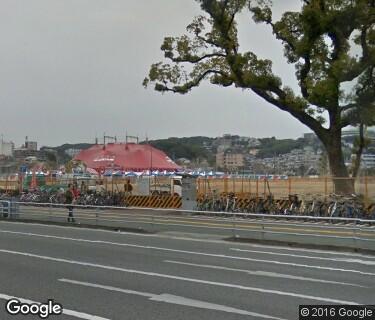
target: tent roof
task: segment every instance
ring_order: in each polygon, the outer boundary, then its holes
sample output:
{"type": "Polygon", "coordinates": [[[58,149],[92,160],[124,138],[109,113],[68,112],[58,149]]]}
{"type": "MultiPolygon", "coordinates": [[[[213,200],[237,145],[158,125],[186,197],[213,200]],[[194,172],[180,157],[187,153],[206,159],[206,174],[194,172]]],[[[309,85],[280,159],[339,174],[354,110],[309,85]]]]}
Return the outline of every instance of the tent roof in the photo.
{"type": "Polygon", "coordinates": [[[104,145],[95,145],[88,149],[82,151],[73,159],[83,161],[87,166],[96,170],[101,170],[107,168],[112,168],[129,171],[158,170],[168,170],[173,171],[181,168],[173,162],[164,152],[149,145],[145,145],[130,143],[126,144],[120,143],[104,145]]]}

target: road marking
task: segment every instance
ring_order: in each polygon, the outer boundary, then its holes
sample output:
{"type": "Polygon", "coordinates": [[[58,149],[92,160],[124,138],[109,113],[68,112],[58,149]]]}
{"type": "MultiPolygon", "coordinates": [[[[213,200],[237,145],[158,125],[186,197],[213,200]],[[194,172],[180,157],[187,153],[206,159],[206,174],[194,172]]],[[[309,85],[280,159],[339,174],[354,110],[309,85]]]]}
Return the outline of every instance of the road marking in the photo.
{"type": "Polygon", "coordinates": [[[319,260],[332,261],[348,263],[362,264],[365,265],[375,265],[375,261],[370,261],[357,259],[337,258],[333,258],[321,257],[313,256],[299,255],[293,254],[283,253],[264,251],[253,250],[234,248],[230,248],[230,250],[239,252],[243,252],[256,253],[270,255],[285,256],[301,258],[306,259],[312,259],[319,260]]]}
{"type": "Polygon", "coordinates": [[[149,246],[138,245],[132,244],[111,242],[107,241],[99,240],[91,240],[85,239],[64,237],[48,235],[29,233],[10,231],[0,230],[0,233],[18,234],[22,235],[56,239],[63,240],[79,242],[110,245],[113,246],[113,245],[127,247],[139,248],[151,250],[157,250],[161,251],[182,253],[203,256],[219,258],[237,260],[249,261],[265,263],[281,265],[285,265],[304,268],[343,272],[356,273],[363,275],[370,276],[375,276],[375,273],[364,272],[359,270],[355,270],[347,269],[326,267],[309,265],[300,264],[289,262],[285,262],[274,260],[269,260],[250,258],[248,257],[232,256],[220,254],[212,254],[208,253],[174,249],[168,248],[149,246]]]}
{"type": "Polygon", "coordinates": [[[255,271],[243,269],[230,268],[226,267],[210,265],[202,264],[187,263],[178,261],[170,260],[164,260],[164,262],[174,264],[184,265],[203,268],[222,270],[238,272],[245,273],[251,275],[268,277],[279,278],[306,281],[322,283],[341,285],[357,287],[368,288],[368,287],[350,283],[340,282],[333,281],[320,279],[303,277],[277,273],[261,271],[255,271]]]}
{"type": "MultiPolygon", "coordinates": [[[[110,320],[110,319],[97,316],[75,311],[73,310],[67,309],[63,307],[63,314],[65,314],[74,317],[87,320],[110,320]]],[[[5,300],[16,299],[23,303],[34,304],[41,304],[40,302],[36,302],[31,300],[17,297],[9,295],[4,294],[0,294],[0,299],[5,300]]]]}
{"type": "Polygon", "coordinates": [[[349,252],[340,252],[312,249],[296,248],[281,246],[260,245],[254,244],[246,244],[249,246],[257,248],[266,248],[280,250],[292,251],[296,251],[314,253],[322,254],[337,255],[347,256],[354,257],[359,257],[364,258],[375,259],[375,256],[373,256],[361,254],[349,252]]]}
{"type": "MultiPolygon", "coordinates": [[[[99,229],[81,228],[77,229],[77,227],[71,226],[48,225],[48,224],[17,222],[17,224],[27,225],[28,227],[33,226],[39,226],[52,229],[67,229],[76,231],[79,230],[79,231],[84,230],[90,233],[98,232],[103,233],[115,234],[119,234],[127,236],[140,237],[152,238],[173,239],[185,241],[189,241],[209,243],[217,243],[226,244],[229,242],[222,240],[203,239],[193,238],[183,236],[169,235],[168,233],[158,234],[142,234],[123,231],[116,233],[113,231],[99,229]]],[[[351,252],[340,252],[325,250],[311,249],[307,249],[295,247],[276,246],[246,243],[237,243],[237,245],[244,246],[248,246],[256,248],[271,249],[288,251],[292,251],[314,253],[331,255],[344,256],[357,257],[371,259],[375,259],[375,256],[374,256],[351,252]]],[[[8,224],[14,225],[14,222],[0,221],[0,224],[8,224]]]]}
{"type": "Polygon", "coordinates": [[[366,265],[375,265],[375,261],[369,261],[357,259],[337,259],[337,261],[342,261],[350,263],[356,263],[366,265]]]}
{"type": "Polygon", "coordinates": [[[157,277],[190,282],[209,285],[232,288],[262,293],[273,294],[285,296],[295,297],[305,299],[321,301],[332,303],[341,304],[353,304],[358,305],[358,302],[345,301],[329,298],[319,297],[283,291],[279,291],[254,287],[249,287],[240,285],[210,281],[197,279],[171,275],[137,270],[124,268],[105,265],[73,260],[65,259],[33,254],[29,253],[1,249],[0,252],[4,253],[35,258],[45,260],[65,263],[90,267],[123,272],[157,277]]]}
{"type": "Polygon", "coordinates": [[[151,301],[162,302],[166,303],[198,308],[225,312],[262,318],[269,319],[280,320],[284,319],[263,314],[256,313],[226,306],[188,298],[183,297],[169,294],[156,294],[141,292],[103,285],[91,283],[72,280],[66,279],[59,279],[61,282],[79,285],[89,287],[102,289],[117,292],[142,296],[147,298],[151,301]]]}

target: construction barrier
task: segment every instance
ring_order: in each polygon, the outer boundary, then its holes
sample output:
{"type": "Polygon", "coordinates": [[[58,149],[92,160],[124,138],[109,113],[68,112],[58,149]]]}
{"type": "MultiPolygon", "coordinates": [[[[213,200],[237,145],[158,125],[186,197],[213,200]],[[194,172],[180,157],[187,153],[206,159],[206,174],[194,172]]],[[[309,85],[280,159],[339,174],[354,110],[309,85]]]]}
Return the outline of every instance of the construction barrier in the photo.
{"type": "Polygon", "coordinates": [[[6,191],[4,192],[11,191],[15,191],[19,190],[19,181],[17,180],[4,179],[0,179],[0,191],[6,191]]]}
{"type": "Polygon", "coordinates": [[[182,207],[182,198],[178,196],[160,195],[162,196],[140,196],[133,195],[126,197],[125,202],[128,206],[132,207],[153,208],[166,208],[177,209],[182,207]]]}

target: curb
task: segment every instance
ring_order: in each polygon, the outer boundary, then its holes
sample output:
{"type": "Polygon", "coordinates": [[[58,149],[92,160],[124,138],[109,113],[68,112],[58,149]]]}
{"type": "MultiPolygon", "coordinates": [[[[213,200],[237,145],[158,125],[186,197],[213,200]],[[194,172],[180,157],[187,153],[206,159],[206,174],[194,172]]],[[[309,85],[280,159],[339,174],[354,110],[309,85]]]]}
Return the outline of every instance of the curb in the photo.
{"type": "Polygon", "coordinates": [[[91,229],[105,230],[119,232],[127,232],[143,234],[152,234],[154,233],[148,231],[141,228],[114,227],[108,226],[96,225],[77,223],[59,222],[55,221],[51,221],[32,219],[16,219],[0,218],[0,221],[2,221],[14,223],[20,222],[25,223],[35,223],[45,225],[51,225],[67,227],[71,227],[91,229]]]}

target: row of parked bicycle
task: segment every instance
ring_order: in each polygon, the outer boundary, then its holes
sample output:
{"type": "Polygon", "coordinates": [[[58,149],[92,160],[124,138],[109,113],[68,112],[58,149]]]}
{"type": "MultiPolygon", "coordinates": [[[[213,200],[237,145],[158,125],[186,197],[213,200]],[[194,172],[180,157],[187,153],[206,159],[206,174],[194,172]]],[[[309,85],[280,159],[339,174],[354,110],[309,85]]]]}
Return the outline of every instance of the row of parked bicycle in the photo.
{"type": "Polygon", "coordinates": [[[280,215],[301,215],[306,216],[329,217],[359,218],[364,219],[375,219],[375,204],[370,204],[366,205],[364,201],[361,197],[355,195],[347,196],[332,194],[328,196],[319,196],[319,195],[308,197],[305,196],[300,198],[296,195],[291,195],[285,199],[276,199],[271,195],[264,197],[238,197],[233,193],[224,194],[216,198],[211,195],[202,195],[198,198],[197,203],[196,210],[201,211],[223,212],[256,213],[280,215]]]}
{"type": "MultiPolygon", "coordinates": [[[[126,196],[124,192],[116,192],[112,193],[107,191],[98,193],[93,191],[89,191],[86,193],[81,193],[73,204],[79,205],[90,206],[126,206],[126,196]]],[[[0,195],[0,200],[9,200],[10,198],[14,201],[18,201],[28,203],[40,203],[61,204],[65,204],[65,191],[63,190],[54,191],[42,190],[32,190],[34,191],[24,192],[18,195],[14,195],[4,194],[0,195]]]]}
{"type": "MultiPolygon", "coordinates": [[[[224,214],[227,213],[258,213],[276,215],[294,215],[324,217],[333,217],[356,218],[375,220],[375,203],[368,204],[360,197],[355,195],[347,196],[332,194],[328,196],[318,195],[311,196],[307,195],[300,197],[297,195],[291,195],[287,198],[283,199],[275,199],[272,194],[265,197],[257,197],[253,196],[243,197],[239,197],[232,193],[215,196],[209,194],[205,195],[200,195],[197,200],[195,210],[202,212],[215,212],[224,214]]],[[[127,206],[127,195],[123,192],[100,192],[90,191],[80,195],[74,203],[78,205],[89,206],[116,206],[123,207],[127,206]]],[[[26,192],[19,195],[0,194],[0,200],[8,200],[11,198],[16,201],[38,203],[65,204],[65,194],[64,190],[53,191],[41,190],[33,190],[35,191],[26,192]]]]}

